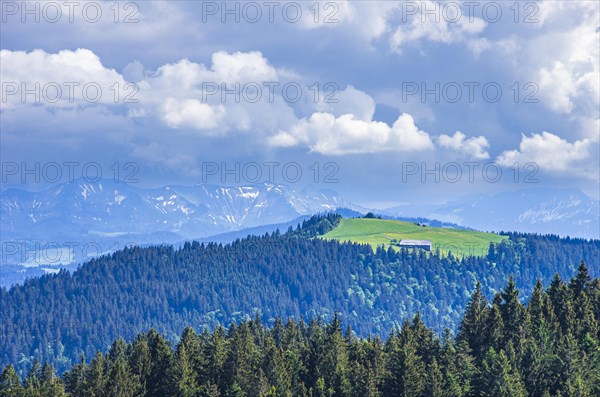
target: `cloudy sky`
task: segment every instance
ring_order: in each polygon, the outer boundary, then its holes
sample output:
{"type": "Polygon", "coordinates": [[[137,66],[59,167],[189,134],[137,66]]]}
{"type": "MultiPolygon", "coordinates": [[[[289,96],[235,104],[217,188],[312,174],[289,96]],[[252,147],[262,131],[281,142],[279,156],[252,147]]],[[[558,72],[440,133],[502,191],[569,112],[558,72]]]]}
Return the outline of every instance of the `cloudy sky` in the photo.
{"type": "Polygon", "coordinates": [[[58,167],[64,178],[70,169],[78,177],[94,162],[104,177],[135,180],[143,186],[266,180],[287,184],[311,185],[336,190],[354,202],[382,207],[409,202],[440,202],[469,193],[502,191],[534,187],[573,187],[599,198],[600,7],[598,1],[476,2],[390,1],[351,1],[244,2],[176,1],[101,2],[93,1],[1,2],[1,148],[4,186],[38,183],[25,170],[38,168],[42,183],[53,178],[58,167]]]}

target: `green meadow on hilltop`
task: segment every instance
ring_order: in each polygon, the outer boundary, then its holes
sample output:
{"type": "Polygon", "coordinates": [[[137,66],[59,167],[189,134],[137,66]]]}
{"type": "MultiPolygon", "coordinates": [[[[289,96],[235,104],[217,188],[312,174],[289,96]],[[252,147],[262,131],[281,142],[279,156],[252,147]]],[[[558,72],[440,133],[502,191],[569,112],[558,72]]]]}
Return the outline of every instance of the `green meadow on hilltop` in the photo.
{"type": "Polygon", "coordinates": [[[497,243],[507,238],[498,234],[467,230],[426,226],[421,226],[411,222],[376,219],[356,218],[354,219],[342,219],[336,228],[325,234],[321,238],[343,241],[350,241],[369,244],[374,248],[383,245],[387,248],[391,246],[398,250],[400,248],[393,243],[402,239],[431,240],[433,253],[438,248],[443,255],[449,252],[456,256],[473,255],[482,256],[487,254],[490,242],[497,243]]]}

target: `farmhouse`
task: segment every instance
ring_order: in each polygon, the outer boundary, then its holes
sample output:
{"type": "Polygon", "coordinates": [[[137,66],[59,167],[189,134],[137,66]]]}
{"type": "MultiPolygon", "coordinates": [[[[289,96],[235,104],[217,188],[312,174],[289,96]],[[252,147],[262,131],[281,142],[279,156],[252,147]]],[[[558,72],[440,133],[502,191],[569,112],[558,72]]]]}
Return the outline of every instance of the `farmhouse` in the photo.
{"type": "Polygon", "coordinates": [[[431,251],[431,241],[429,240],[413,240],[403,239],[397,244],[401,247],[412,248],[418,248],[423,249],[429,251],[431,251]]]}

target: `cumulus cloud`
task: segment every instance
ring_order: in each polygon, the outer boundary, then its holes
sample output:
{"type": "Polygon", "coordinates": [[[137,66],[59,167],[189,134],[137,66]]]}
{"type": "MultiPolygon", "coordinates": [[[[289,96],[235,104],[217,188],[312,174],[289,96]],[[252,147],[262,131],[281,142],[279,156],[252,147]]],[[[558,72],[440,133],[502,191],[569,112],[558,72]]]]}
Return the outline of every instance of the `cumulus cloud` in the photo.
{"type": "Polygon", "coordinates": [[[0,70],[0,78],[2,82],[2,100],[3,106],[10,108],[20,105],[36,105],[43,104],[50,107],[70,107],[85,104],[102,104],[119,103],[126,100],[127,96],[135,93],[135,87],[128,85],[124,78],[116,71],[105,67],[98,56],[88,49],[64,50],[51,54],[39,49],[29,52],[4,50],[0,50],[0,59],[2,66],[0,70]]]}
{"type": "Polygon", "coordinates": [[[418,2],[418,12],[410,18],[410,22],[398,26],[395,30],[391,37],[390,42],[392,49],[399,52],[407,45],[414,42],[427,41],[438,42],[447,44],[452,43],[468,42],[473,39],[484,30],[487,24],[483,19],[475,17],[471,18],[464,17],[460,12],[455,15],[445,16],[447,11],[443,11],[444,4],[431,1],[418,2]]]}
{"type": "Polygon", "coordinates": [[[580,174],[592,179],[598,179],[597,160],[593,159],[591,155],[591,149],[598,143],[588,139],[583,139],[570,142],[554,134],[545,131],[540,134],[534,134],[530,137],[523,135],[518,150],[513,150],[505,151],[498,156],[497,161],[500,165],[508,166],[512,166],[516,163],[524,164],[522,163],[532,162],[537,164],[541,170],[563,172],[567,172],[573,174],[580,174]]]}
{"type": "Polygon", "coordinates": [[[267,59],[261,53],[256,51],[250,52],[236,52],[232,54],[220,51],[212,55],[212,67],[211,69],[215,76],[223,81],[247,82],[266,81],[274,81],[278,80],[278,71],[268,63],[267,59]]]}
{"type": "Polygon", "coordinates": [[[6,8],[2,7],[3,45],[10,42],[9,46],[15,48],[42,48],[48,51],[55,51],[59,48],[93,48],[97,53],[101,53],[113,60],[122,57],[140,58],[146,55],[167,54],[169,58],[182,46],[194,41],[205,40],[208,33],[205,25],[195,23],[199,14],[188,9],[186,2],[176,2],[160,0],[143,2],[112,2],[83,0],[74,2],[64,1],[41,2],[33,1],[14,2],[6,8]],[[26,10],[38,11],[23,15],[19,10],[26,10]]]}
{"type": "Polygon", "coordinates": [[[367,42],[377,39],[390,30],[389,19],[399,8],[402,2],[398,1],[390,1],[370,2],[347,0],[332,2],[321,2],[318,14],[315,14],[316,8],[314,3],[302,3],[304,8],[302,22],[299,26],[306,29],[326,28],[333,29],[343,28],[350,34],[367,42]]]}
{"type": "Polygon", "coordinates": [[[572,99],[577,93],[577,80],[562,62],[557,61],[552,69],[543,68],[539,71],[541,92],[547,99],[548,106],[559,113],[570,113],[574,106],[572,99]]]}
{"type": "Polygon", "coordinates": [[[211,66],[209,67],[201,63],[192,62],[186,58],[174,63],[166,64],[161,66],[143,81],[149,89],[185,90],[200,89],[200,83],[238,83],[242,84],[254,82],[277,81],[282,73],[269,64],[267,59],[258,51],[229,53],[220,51],[213,54],[211,58],[211,66]]]}
{"type": "Polygon", "coordinates": [[[598,115],[597,109],[600,105],[600,82],[598,78],[600,71],[600,32],[597,28],[600,24],[600,5],[596,2],[541,2],[540,7],[540,33],[523,44],[525,51],[524,72],[529,74],[533,81],[539,82],[539,96],[542,103],[559,114],[567,114],[574,118],[587,118],[591,114],[598,115]]]}
{"type": "Polygon", "coordinates": [[[317,110],[322,113],[330,113],[336,116],[341,116],[345,114],[351,114],[361,120],[367,121],[372,120],[375,112],[376,104],[372,97],[366,93],[357,89],[352,86],[348,86],[343,90],[323,94],[324,100],[317,103],[317,110]],[[325,99],[325,96],[331,96],[331,98],[325,99]]]}
{"type": "Polygon", "coordinates": [[[170,128],[198,130],[207,135],[223,135],[232,130],[243,131],[254,130],[262,132],[279,127],[295,119],[293,108],[287,105],[282,95],[281,89],[273,88],[273,84],[279,87],[283,84],[282,80],[294,75],[290,71],[274,68],[260,52],[239,52],[229,53],[220,51],[213,54],[209,65],[194,62],[184,59],[158,67],[155,71],[140,71],[140,65],[134,64],[126,68],[131,75],[142,76],[138,82],[140,89],[140,104],[129,114],[146,116],[155,115],[170,128]]]}
{"type": "Polygon", "coordinates": [[[452,137],[444,134],[438,137],[437,141],[440,147],[452,150],[466,155],[475,159],[481,160],[490,158],[489,154],[486,150],[489,146],[488,140],[483,136],[473,137],[465,139],[467,137],[461,131],[457,131],[452,137]]]}
{"type": "Polygon", "coordinates": [[[298,25],[306,29],[326,28],[344,30],[345,34],[351,35],[367,43],[371,43],[384,37],[388,40],[390,48],[396,52],[401,52],[406,45],[428,41],[448,44],[455,43],[465,43],[475,51],[482,43],[477,43],[477,38],[486,28],[487,23],[481,18],[467,16],[465,8],[460,6],[460,2],[446,3],[428,0],[416,2],[394,1],[383,1],[373,2],[344,0],[330,3],[334,5],[326,6],[327,2],[321,3],[319,15],[315,15],[315,7],[312,3],[306,5],[303,14],[302,23],[298,25]],[[335,20],[326,24],[326,20],[335,20]]]}
{"type": "Polygon", "coordinates": [[[162,107],[163,118],[169,127],[174,128],[178,128],[185,127],[195,129],[213,129],[217,127],[219,122],[225,115],[225,110],[223,106],[212,107],[195,99],[180,100],[170,97],[165,100],[162,107]]]}
{"type": "Polygon", "coordinates": [[[287,131],[281,131],[270,139],[270,145],[275,146],[282,146],[286,147],[300,145],[308,146],[311,151],[328,155],[338,155],[395,151],[403,152],[410,151],[421,151],[434,148],[428,133],[418,129],[412,117],[408,114],[402,114],[391,127],[387,123],[371,120],[367,121],[359,119],[350,114],[343,115],[337,118],[329,113],[315,113],[307,119],[302,120],[287,131]]]}
{"type": "MultiPolygon", "coordinates": [[[[337,87],[330,99],[308,104],[308,117],[298,118],[292,105],[287,102],[280,91],[269,91],[264,82],[282,84],[294,73],[273,67],[260,52],[236,53],[216,52],[212,57],[212,62],[209,66],[185,59],[158,67],[155,71],[146,71],[140,63],[132,63],[125,68],[127,74],[138,77],[138,103],[126,104],[126,116],[133,120],[154,119],[171,129],[178,130],[183,137],[196,131],[208,137],[250,131],[257,133],[258,141],[267,141],[271,147],[305,147],[314,152],[326,155],[340,155],[364,153],[425,151],[435,149],[434,140],[438,141],[438,147],[479,159],[487,157],[488,141],[483,137],[468,138],[459,131],[451,137],[445,135],[435,138],[417,127],[412,115],[403,112],[392,125],[374,119],[376,103],[370,95],[349,85],[341,91],[337,87]],[[262,93],[253,101],[230,94],[222,95],[223,85],[229,89],[246,84],[261,87],[262,93]]],[[[20,81],[33,78],[42,81],[102,81],[104,86],[110,87],[116,80],[123,86],[127,83],[121,74],[102,65],[98,56],[89,50],[81,49],[74,51],[62,51],[56,54],[34,51],[29,53],[4,51],[2,55],[7,61],[2,75],[20,81]],[[26,69],[25,65],[34,65],[26,76],[21,70],[26,69]]],[[[312,94],[312,90],[300,81],[300,89],[312,94]]],[[[321,92],[322,98],[328,93],[321,92]]]]}

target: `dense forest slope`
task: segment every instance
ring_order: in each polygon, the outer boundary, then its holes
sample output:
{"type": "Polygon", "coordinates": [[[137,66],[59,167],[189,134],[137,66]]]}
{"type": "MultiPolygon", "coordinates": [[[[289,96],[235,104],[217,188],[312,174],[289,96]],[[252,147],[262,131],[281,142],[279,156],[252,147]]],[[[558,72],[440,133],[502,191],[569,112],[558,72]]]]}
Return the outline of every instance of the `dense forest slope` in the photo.
{"type": "Polygon", "coordinates": [[[190,327],[186,327],[174,348],[162,335],[153,330],[139,334],[130,343],[117,339],[106,353],[97,352],[88,363],[84,358],[59,378],[51,364],[32,363],[23,382],[12,365],[6,366],[0,376],[0,396],[137,396],[141,397],[222,396],[376,397],[380,396],[445,397],[527,397],[571,396],[590,397],[600,395],[600,279],[592,280],[584,263],[568,284],[555,277],[547,290],[537,281],[528,305],[522,305],[519,299],[520,292],[511,279],[489,304],[478,285],[468,304],[455,339],[447,333],[442,339],[426,327],[419,315],[405,322],[384,341],[377,337],[357,338],[348,327],[345,331],[337,313],[327,325],[317,321],[276,320],[272,327],[266,328],[259,317],[241,324],[199,333],[190,327]]]}
{"type": "Polygon", "coordinates": [[[404,250],[380,249],[374,251],[369,245],[322,240],[312,237],[329,232],[339,221],[339,216],[314,217],[295,230],[239,240],[227,245],[188,243],[176,250],[168,246],[145,248],[133,247],[90,261],[73,273],[64,272],[30,280],[9,290],[0,289],[2,308],[0,312],[0,365],[11,363],[21,372],[37,359],[54,363],[61,372],[78,361],[81,354],[92,357],[98,349],[105,351],[114,339],[122,337],[129,341],[139,333],[154,328],[169,340],[175,341],[186,326],[209,329],[259,316],[267,324],[272,325],[276,317],[300,319],[321,316],[328,322],[337,311],[359,336],[374,334],[385,337],[392,328],[419,312],[424,322],[440,335],[446,327],[455,329],[470,297],[480,280],[484,294],[492,295],[501,289],[511,274],[522,291],[521,297],[528,297],[537,278],[548,284],[556,274],[564,278],[574,273],[582,259],[589,264],[591,275],[600,274],[600,241],[593,241],[523,234],[508,234],[508,239],[496,245],[492,243],[486,256],[457,258],[404,250]]]}

